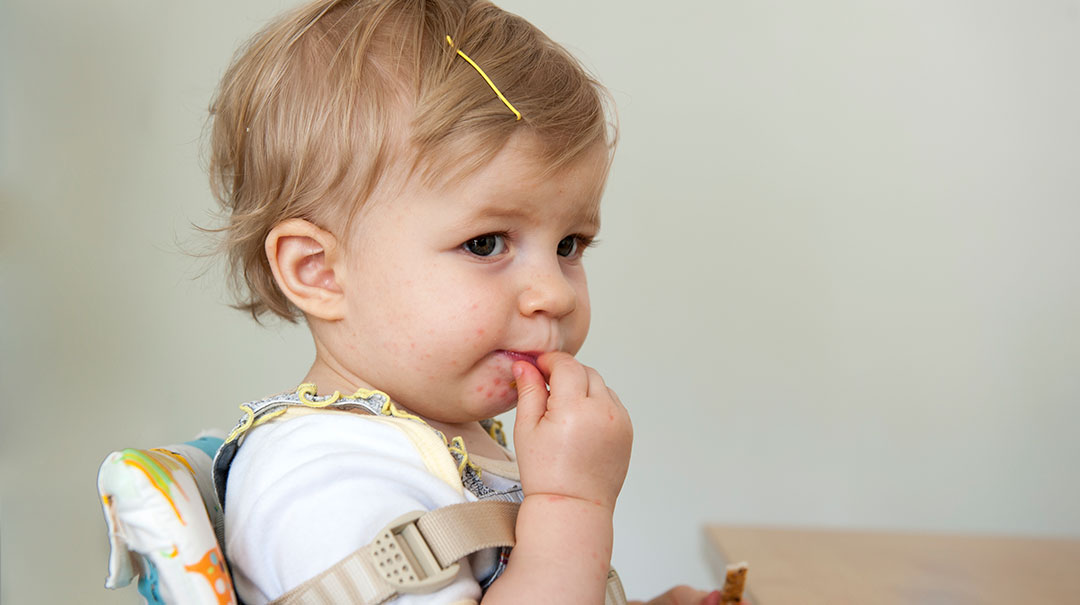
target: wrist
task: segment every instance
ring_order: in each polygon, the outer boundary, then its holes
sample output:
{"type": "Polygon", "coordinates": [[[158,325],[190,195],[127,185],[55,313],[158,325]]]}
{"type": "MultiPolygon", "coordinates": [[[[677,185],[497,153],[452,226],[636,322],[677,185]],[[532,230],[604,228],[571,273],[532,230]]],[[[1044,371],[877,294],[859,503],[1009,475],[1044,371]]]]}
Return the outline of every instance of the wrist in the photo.
{"type": "Polygon", "coordinates": [[[526,492],[518,513],[516,528],[517,543],[511,553],[506,572],[496,581],[485,595],[484,602],[539,603],[602,603],[610,562],[613,538],[612,508],[594,501],[556,493],[526,492]]]}
{"type": "Polygon", "coordinates": [[[615,504],[614,498],[609,500],[601,498],[563,494],[552,492],[538,492],[526,491],[523,504],[528,503],[532,506],[546,506],[564,508],[579,508],[588,515],[597,513],[613,515],[615,504]]]}

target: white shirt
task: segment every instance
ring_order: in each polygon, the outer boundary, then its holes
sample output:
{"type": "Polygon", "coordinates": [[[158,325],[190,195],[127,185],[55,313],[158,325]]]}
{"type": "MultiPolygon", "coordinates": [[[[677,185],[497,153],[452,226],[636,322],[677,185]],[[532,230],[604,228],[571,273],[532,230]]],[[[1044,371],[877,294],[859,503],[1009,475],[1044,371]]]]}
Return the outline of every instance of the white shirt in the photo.
{"type": "MultiPolygon", "coordinates": [[[[435,431],[413,420],[328,411],[309,413],[300,409],[288,420],[277,419],[248,431],[229,470],[225,512],[225,549],[239,598],[248,605],[260,605],[274,600],[372,541],[377,533],[401,514],[477,500],[461,483],[456,463],[435,431]]],[[[455,582],[435,593],[401,596],[394,602],[406,605],[460,603],[477,604],[482,593],[469,562],[463,559],[455,582]]],[[[483,482],[499,490],[518,482],[516,464],[469,457],[485,469],[483,482]]]]}

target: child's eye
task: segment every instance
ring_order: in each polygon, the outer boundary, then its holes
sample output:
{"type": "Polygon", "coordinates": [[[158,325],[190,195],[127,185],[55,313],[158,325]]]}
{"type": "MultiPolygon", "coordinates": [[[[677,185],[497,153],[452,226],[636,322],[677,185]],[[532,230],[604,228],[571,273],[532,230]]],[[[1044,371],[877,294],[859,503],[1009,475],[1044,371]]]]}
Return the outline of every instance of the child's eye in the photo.
{"type": "Polygon", "coordinates": [[[463,244],[463,248],[470,253],[482,257],[488,257],[503,253],[506,249],[505,236],[498,234],[486,234],[469,240],[463,244]]]}
{"type": "Polygon", "coordinates": [[[590,243],[588,239],[578,235],[564,237],[559,243],[557,249],[557,255],[564,257],[573,258],[581,255],[583,251],[590,243]]]}

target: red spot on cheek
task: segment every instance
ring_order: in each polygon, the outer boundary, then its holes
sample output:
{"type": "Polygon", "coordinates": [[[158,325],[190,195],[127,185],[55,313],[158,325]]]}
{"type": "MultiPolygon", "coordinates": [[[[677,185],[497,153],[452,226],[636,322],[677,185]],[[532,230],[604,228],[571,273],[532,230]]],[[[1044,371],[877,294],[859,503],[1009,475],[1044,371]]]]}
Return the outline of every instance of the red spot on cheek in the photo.
{"type": "Polygon", "coordinates": [[[500,385],[503,383],[503,379],[501,378],[495,378],[494,383],[496,385],[500,385]]]}
{"type": "Polygon", "coordinates": [[[478,392],[478,393],[483,391],[483,386],[481,385],[479,386],[477,386],[475,390],[478,392]]]}
{"type": "Polygon", "coordinates": [[[499,398],[502,398],[508,395],[509,391],[508,389],[504,388],[499,391],[499,398]]]}
{"type": "Polygon", "coordinates": [[[480,336],[484,334],[485,332],[486,331],[482,328],[478,328],[476,331],[477,335],[480,336]]]}

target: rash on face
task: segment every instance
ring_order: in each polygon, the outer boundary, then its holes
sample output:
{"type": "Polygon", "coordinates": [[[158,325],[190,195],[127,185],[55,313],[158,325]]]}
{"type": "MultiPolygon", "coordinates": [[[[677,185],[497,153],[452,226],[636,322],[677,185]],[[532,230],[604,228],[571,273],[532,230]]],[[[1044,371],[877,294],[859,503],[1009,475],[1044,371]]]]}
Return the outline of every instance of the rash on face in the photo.
{"type": "Polygon", "coordinates": [[[510,388],[507,380],[501,377],[495,377],[486,388],[482,385],[476,388],[476,392],[483,392],[483,396],[489,400],[495,399],[498,400],[504,400],[510,393],[510,388]]]}

